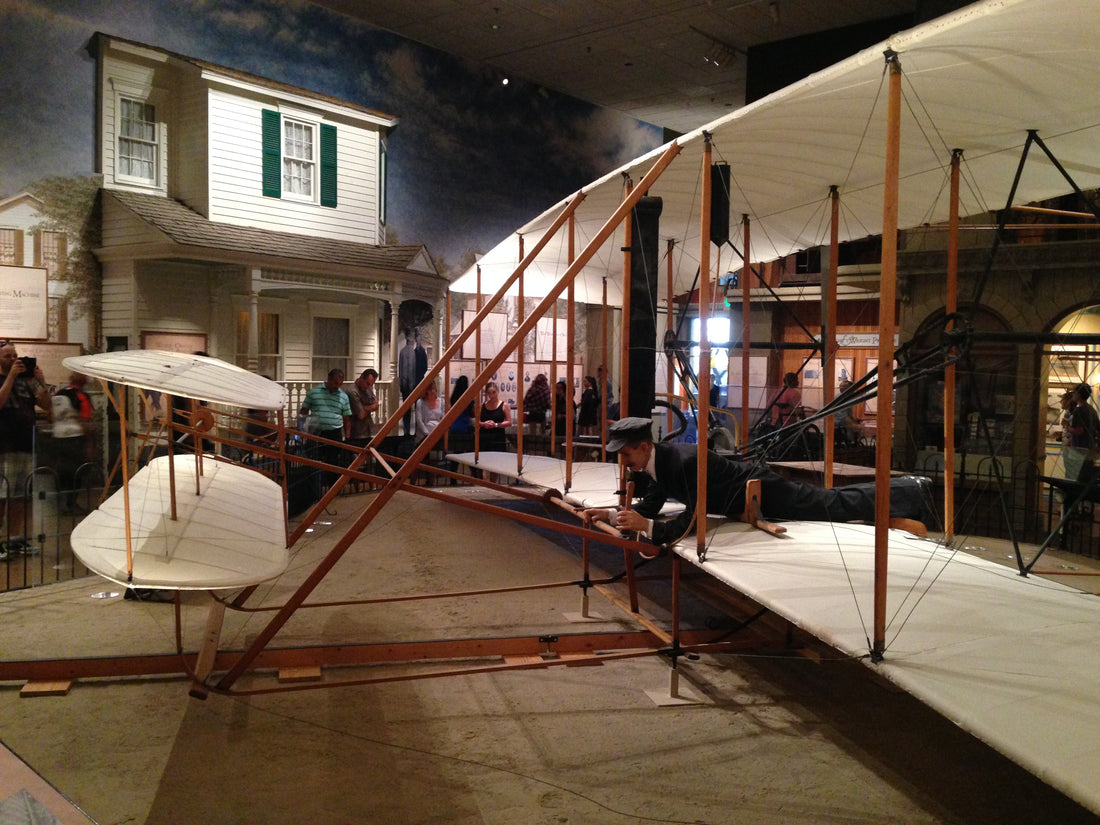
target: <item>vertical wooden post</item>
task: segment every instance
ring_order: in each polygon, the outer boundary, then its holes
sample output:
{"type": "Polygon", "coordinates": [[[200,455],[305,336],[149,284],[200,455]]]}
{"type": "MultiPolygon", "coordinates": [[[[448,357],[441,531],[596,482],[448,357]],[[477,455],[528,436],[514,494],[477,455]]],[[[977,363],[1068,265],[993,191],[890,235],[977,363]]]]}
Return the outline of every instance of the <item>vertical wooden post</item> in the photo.
{"type": "MultiPolygon", "coordinates": [[[[823,399],[825,407],[835,399],[837,344],[837,317],[838,313],[837,296],[839,237],[839,198],[838,189],[835,185],[830,187],[831,213],[830,240],[830,262],[825,284],[822,307],[824,317],[822,349],[823,365],[823,399]]],[[[824,421],[824,449],[825,487],[831,488],[834,482],[833,469],[835,438],[835,417],[829,414],[824,421]]]]}
{"type": "Polygon", "coordinates": [[[750,290],[750,281],[752,274],[750,259],[750,222],[748,214],[743,214],[742,218],[744,258],[741,279],[742,307],[742,341],[741,360],[742,364],[741,445],[747,445],[749,441],[750,379],[751,323],[750,290]]]}
{"type": "MultiPolygon", "coordinates": [[[[516,407],[514,411],[514,418],[516,422],[517,442],[516,460],[517,464],[517,475],[522,476],[523,470],[525,415],[523,407],[524,391],[524,341],[521,341],[517,350],[517,384],[516,407]]],[[[520,275],[518,286],[517,309],[517,323],[522,324],[525,318],[524,295],[524,286],[525,272],[520,275]]],[[[519,260],[524,259],[524,240],[522,235],[519,235],[519,260]]]]}
{"type": "Polygon", "coordinates": [[[167,437],[167,451],[169,472],[170,517],[172,521],[178,520],[177,498],[175,484],[175,435],[173,427],[174,421],[174,407],[172,395],[166,395],[164,400],[166,413],[168,418],[167,437]]]}
{"type": "MultiPolygon", "coordinates": [[[[608,326],[610,310],[608,306],[607,285],[607,279],[605,275],[602,279],[602,294],[601,327],[602,337],[601,362],[604,366],[604,386],[600,387],[601,396],[605,396],[609,384],[613,386],[611,375],[608,347],[608,326]]],[[[608,397],[602,397],[601,410],[601,461],[606,462],[607,427],[608,397]]]]}
{"type": "Polygon", "coordinates": [[[892,451],[893,409],[893,367],[896,306],[897,252],[900,145],[901,67],[896,53],[888,50],[889,84],[887,124],[881,275],[880,289],[876,440],[876,462],[874,610],[872,660],[882,660],[885,647],[885,634],[890,500],[889,491],[892,451]]]}
{"type": "Polygon", "coordinates": [[[99,379],[104,392],[108,399],[115,408],[119,415],[120,439],[120,447],[119,466],[121,467],[124,509],[124,528],[127,571],[127,582],[132,581],[133,565],[129,489],[128,485],[129,477],[129,460],[127,446],[129,437],[126,410],[126,394],[125,386],[119,385],[119,397],[117,403],[107,382],[103,379],[99,379]]]}
{"type": "MultiPolygon", "coordinates": [[[[445,351],[449,348],[450,342],[451,316],[452,312],[452,293],[448,290],[446,297],[445,312],[445,344],[440,347],[441,352],[445,351]]],[[[447,359],[443,368],[444,386],[442,394],[443,398],[449,402],[450,394],[450,359],[447,359]]],[[[444,453],[449,452],[449,433],[450,427],[443,433],[444,453]]]]}
{"type": "MultiPolygon", "coordinates": [[[[955,435],[954,427],[955,415],[956,366],[950,363],[945,370],[943,407],[944,415],[944,535],[950,540],[954,535],[954,491],[955,435]]],[[[949,225],[947,253],[945,313],[949,316],[957,313],[959,228],[959,183],[962,149],[954,149],[952,153],[950,186],[949,225]]]]}
{"type": "MultiPolygon", "coordinates": [[[[574,280],[570,280],[567,290],[567,316],[566,320],[567,336],[567,391],[570,398],[573,392],[575,364],[575,289],[574,280]]],[[[571,488],[573,453],[573,441],[575,422],[574,416],[570,412],[566,416],[566,451],[565,485],[566,492],[571,488]]],[[[567,243],[568,258],[571,266],[575,258],[575,221],[572,215],[569,221],[569,227],[567,243]]]]}
{"type": "Polygon", "coordinates": [[[670,674],[670,697],[679,698],[678,685],[678,658],[675,654],[680,651],[680,604],[679,593],[681,581],[682,566],[682,557],[673,553],[672,558],[671,627],[671,647],[674,652],[670,674]]]}
{"type": "Polygon", "coordinates": [[[700,241],[699,316],[700,328],[698,387],[697,407],[698,411],[697,430],[697,498],[696,521],[697,551],[701,559],[705,554],[706,542],[707,486],[707,452],[710,414],[709,393],[711,382],[711,352],[708,331],[711,298],[710,273],[710,228],[712,203],[711,178],[712,145],[710,135],[704,131],[704,145],[702,165],[700,228],[700,241]]]}
{"type": "MultiPolygon", "coordinates": [[[[667,269],[666,288],[666,333],[670,335],[674,327],[674,277],[673,252],[675,245],[675,240],[670,238],[667,243],[666,265],[667,269]]],[[[674,371],[672,359],[666,356],[666,384],[669,395],[674,393],[674,371]]],[[[671,406],[666,414],[666,432],[671,432],[673,428],[674,415],[671,406]]]]}
{"type": "MultiPolygon", "coordinates": [[[[556,389],[559,374],[558,369],[557,335],[558,323],[558,310],[557,301],[555,301],[552,308],[551,371],[550,382],[552,386],[551,421],[550,433],[551,437],[551,452],[556,451],[557,439],[560,435],[557,431],[557,425],[558,405],[556,389]]],[[[568,399],[565,400],[567,410],[568,408],[568,399]]]]}
{"type": "MultiPolygon", "coordinates": [[[[620,419],[628,417],[632,413],[629,409],[629,391],[631,304],[631,258],[633,209],[624,218],[623,259],[622,313],[621,334],[620,381],[620,419]]],[[[628,179],[626,183],[627,198],[633,190],[633,183],[628,179]]],[[[639,415],[648,415],[649,411],[637,411],[639,415]]]]}
{"type": "Polygon", "coordinates": [[[192,428],[191,434],[192,442],[192,446],[194,450],[196,472],[195,475],[195,496],[201,495],[201,477],[203,474],[203,445],[202,440],[196,428],[197,420],[196,414],[200,403],[195,399],[189,399],[189,408],[190,412],[188,425],[192,428]]]}
{"type": "MultiPolygon", "coordinates": [[[[479,462],[480,432],[481,389],[474,396],[474,420],[473,424],[474,440],[474,458],[475,464],[479,462]]],[[[481,348],[483,327],[479,323],[475,338],[475,362],[477,375],[482,372],[481,348]]],[[[483,305],[481,270],[480,263],[476,269],[476,304],[479,316],[483,305]]]]}
{"type": "Polygon", "coordinates": [[[280,482],[282,489],[284,513],[284,529],[287,547],[291,547],[291,537],[288,513],[287,493],[286,436],[285,411],[281,406],[276,412],[278,447],[279,456],[278,461],[280,482]]]}

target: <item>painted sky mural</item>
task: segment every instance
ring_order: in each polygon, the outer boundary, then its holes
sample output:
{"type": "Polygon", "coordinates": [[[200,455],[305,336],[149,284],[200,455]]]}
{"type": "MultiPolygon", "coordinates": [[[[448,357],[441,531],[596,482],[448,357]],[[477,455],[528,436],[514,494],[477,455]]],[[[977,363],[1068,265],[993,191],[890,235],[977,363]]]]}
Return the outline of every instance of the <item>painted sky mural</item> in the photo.
{"type": "Polygon", "coordinates": [[[3,0],[0,9],[0,196],[12,195],[40,178],[93,173],[94,64],[84,49],[93,33],[100,31],[331,95],[400,117],[389,143],[389,225],[401,243],[424,243],[435,259],[455,268],[467,252],[488,249],[522,223],[586,183],[662,142],[660,129],[514,78],[505,87],[496,73],[299,0],[3,0]]]}

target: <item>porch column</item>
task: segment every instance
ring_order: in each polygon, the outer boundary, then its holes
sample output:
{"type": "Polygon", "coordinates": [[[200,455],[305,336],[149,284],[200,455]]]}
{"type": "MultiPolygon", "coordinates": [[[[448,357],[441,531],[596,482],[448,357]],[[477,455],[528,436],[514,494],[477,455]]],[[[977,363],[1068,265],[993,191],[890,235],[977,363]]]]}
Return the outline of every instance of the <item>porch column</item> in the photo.
{"type": "Polygon", "coordinates": [[[249,292],[249,325],[247,347],[247,359],[246,368],[253,373],[259,373],[259,365],[258,294],[256,286],[261,274],[259,268],[253,268],[251,272],[251,282],[249,292]]]}
{"type": "Polygon", "coordinates": [[[389,362],[386,366],[386,379],[392,382],[397,381],[399,342],[399,318],[400,296],[396,295],[389,303],[391,307],[391,322],[390,337],[389,362]]]}

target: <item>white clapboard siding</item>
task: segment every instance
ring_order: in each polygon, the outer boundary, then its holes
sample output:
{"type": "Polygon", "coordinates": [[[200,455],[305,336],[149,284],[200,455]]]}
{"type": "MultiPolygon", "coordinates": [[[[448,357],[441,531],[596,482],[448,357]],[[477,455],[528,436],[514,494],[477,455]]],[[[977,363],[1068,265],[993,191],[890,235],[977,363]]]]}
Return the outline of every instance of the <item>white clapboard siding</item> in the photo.
{"type": "Polygon", "coordinates": [[[209,205],[207,134],[208,105],[206,87],[194,76],[180,71],[178,78],[175,112],[172,135],[173,161],[169,174],[169,194],[203,215],[208,217],[209,205]]]}
{"type": "Polygon", "coordinates": [[[134,296],[132,273],[134,263],[130,261],[108,262],[103,268],[102,303],[101,311],[103,336],[128,336],[133,334],[133,314],[134,296]]]}
{"type": "Polygon", "coordinates": [[[102,243],[105,248],[116,246],[155,243],[160,243],[166,241],[166,236],[136,215],[109,195],[104,195],[102,214],[102,243]]]}
{"type": "Polygon", "coordinates": [[[275,108],[274,104],[233,95],[217,89],[210,91],[210,220],[282,231],[290,227],[297,232],[314,236],[369,243],[377,243],[377,213],[374,193],[376,186],[378,139],[377,133],[356,123],[329,120],[337,129],[338,161],[338,206],[334,208],[282,198],[265,197],[262,193],[261,115],[263,108],[275,108]]]}
{"type": "Polygon", "coordinates": [[[301,302],[295,302],[287,312],[281,314],[280,320],[284,326],[283,339],[285,345],[284,358],[284,380],[293,381],[308,381],[311,377],[311,327],[308,307],[301,302]]]}
{"type": "Polygon", "coordinates": [[[210,328],[211,302],[204,267],[182,264],[178,262],[141,266],[136,282],[136,318],[140,329],[187,333],[203,333],[210,328]]]}

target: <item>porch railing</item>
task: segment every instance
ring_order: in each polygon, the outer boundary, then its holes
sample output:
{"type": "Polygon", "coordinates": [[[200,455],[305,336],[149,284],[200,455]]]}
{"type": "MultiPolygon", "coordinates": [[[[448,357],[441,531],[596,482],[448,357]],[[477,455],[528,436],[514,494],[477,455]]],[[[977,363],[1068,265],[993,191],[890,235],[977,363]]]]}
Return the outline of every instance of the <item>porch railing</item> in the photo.
{"type": "MultiPolygon", "coordinates": [[[[286,403],[284,409],[287,426],[294,426],[299,411],[306,395],[310,389],[318,385],[317,381],[279,381],[286,391],[286,403]]],[[[392,410],[398,408],[400,401],[397,383],[391,380],[387,381],[377,380],[375,386],[376,394],[380,404],[380,409],[373,415],[376,423],[387,420],[392,410]]]]}

